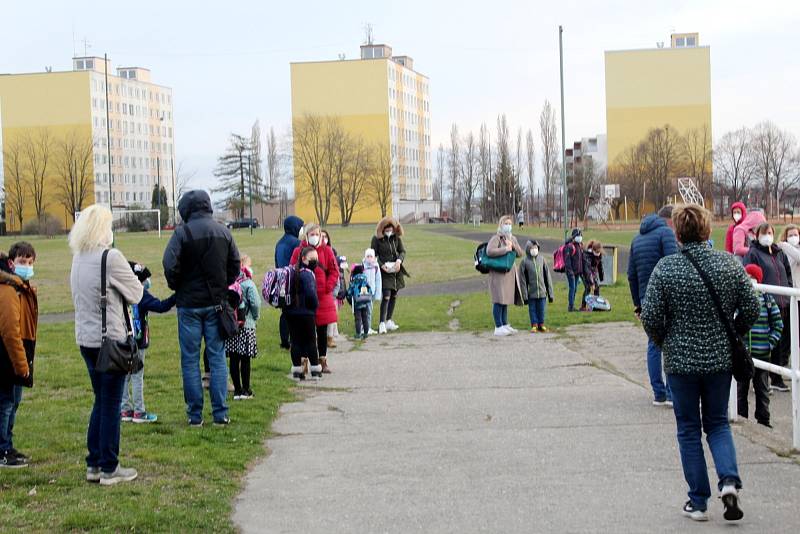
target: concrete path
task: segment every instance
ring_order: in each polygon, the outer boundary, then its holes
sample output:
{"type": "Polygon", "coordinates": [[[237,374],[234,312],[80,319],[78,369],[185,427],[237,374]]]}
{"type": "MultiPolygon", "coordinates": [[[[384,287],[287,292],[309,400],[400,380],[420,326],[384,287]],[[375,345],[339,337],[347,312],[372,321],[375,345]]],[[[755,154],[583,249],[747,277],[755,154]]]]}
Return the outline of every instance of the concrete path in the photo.
{"type": "MultiPolygon", "coordinates": [[[[245,532],[615,532],[727,532],[718,499],[711,500],[712,524],[695,525],[678,513],[686,498],[671,411],[650,406],[649,392],[619,371],[610,372],[562,344],[556,336],[521,333],[508,338],[458,333],[391,335],[372,338],[360,347],[329,356],[334,372],[317,387],[304,387],[305,401],[285,405],[273,428],[277,435],[266,443],[271,453],[253,469],[235,506],[234,522],[245,532]]],[[[746,518],[736,529],[745,532],[789,532],[797,528],[796,503],[800,502],[800,466],[764,447],[736,436],[740,465],[746,488],[742,497],[746,518]]],[[[629,332],[629,347],[641,341],[629,332]]],[[[580,349],[581,344],[567,337],[568,345],[580,349]]]]}

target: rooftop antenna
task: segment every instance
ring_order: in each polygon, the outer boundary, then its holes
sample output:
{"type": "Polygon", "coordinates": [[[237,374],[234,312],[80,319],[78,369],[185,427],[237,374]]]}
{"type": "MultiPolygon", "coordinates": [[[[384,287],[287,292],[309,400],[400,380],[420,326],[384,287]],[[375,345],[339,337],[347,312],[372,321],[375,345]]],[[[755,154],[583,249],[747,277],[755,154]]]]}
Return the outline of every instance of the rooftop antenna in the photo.
{"type": "Polygon", "coordinates": [[[73,53],[73,57],[77,57],[76,49],[75,30],[74,26],[74,22],[73,20],[72,27],[72,35],[73,53]]]}
{"type": "Polygon", "coordinates": [[[91,48],[91,45],[86,37],[84,37],[84,39],[82,41],[84,48],[84,57],[88,56],[88,49],[91,48]]]}
{"type": "Polygon", "coordinates": [[[343,53],[339,53],[338,55],[338,59],[341,61],[345,60],[345,54],[343,53]]]}
{"type": "Polygon", "coordinates": [[[365,44],[368,45],[372,45],[374,41],[373,27],[372,24],[368,23],[364,25],[365,37],[365,44]]]}

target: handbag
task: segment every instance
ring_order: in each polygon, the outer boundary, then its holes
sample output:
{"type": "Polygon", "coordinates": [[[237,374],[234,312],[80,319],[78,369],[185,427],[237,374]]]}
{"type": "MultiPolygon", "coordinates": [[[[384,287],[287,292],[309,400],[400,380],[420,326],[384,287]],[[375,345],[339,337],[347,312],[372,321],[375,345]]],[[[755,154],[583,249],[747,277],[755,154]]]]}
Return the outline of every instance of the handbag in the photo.
{"type": "Polygon", "coordinates": [[[731,319],[725,315],[720,298],[705,272],[701,270],[695,259],[690,256],[685,250],[684,255],[693,266],[700,276],[704,284],[708,290],[714,303],[718,315],[725,328],[731,346],[732,372],[734,379],[738,382],[745,382],[753,378],[755,370],[753,359],[742,337],[736,331],[731,319]]]}
{"type": "Polygon", "coordinates": [[[123,312],[126,328],[126,339],[119,341],[107,337],[107,258],[109,249],[103,251],[101,262],[101,326],[102,330],[100,351],[95,367],[98,372],[117,374],[131,374],[140,371],[143,367],[143,362],[140,356],[133,332],[127,306],[123,299],[123,312]]]}
{"type": "Polygon", "coordinates": [[[480,265],[489,270],[495,272],[506,273],[512,270],[517,256],[515,251],[511,251],[502,256],[489,256],[487,252],[488,247],[486,247],[481,250],[480,265]]]}

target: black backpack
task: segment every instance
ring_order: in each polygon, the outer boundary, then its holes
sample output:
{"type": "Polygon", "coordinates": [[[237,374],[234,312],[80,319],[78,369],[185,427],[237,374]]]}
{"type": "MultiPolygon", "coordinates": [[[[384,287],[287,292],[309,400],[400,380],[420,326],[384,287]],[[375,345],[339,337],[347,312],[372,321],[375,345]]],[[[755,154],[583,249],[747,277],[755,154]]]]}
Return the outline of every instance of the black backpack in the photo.
{"type": "Polygon", "coordinates": [[[479,272],[483,274],[488,274],[491,270],[481,261],[487,256],[486,249],[488,245],[488,242],[484,242],[479,245],[476,249],[474,256],[474,261],[475,269],[479,272]]]}

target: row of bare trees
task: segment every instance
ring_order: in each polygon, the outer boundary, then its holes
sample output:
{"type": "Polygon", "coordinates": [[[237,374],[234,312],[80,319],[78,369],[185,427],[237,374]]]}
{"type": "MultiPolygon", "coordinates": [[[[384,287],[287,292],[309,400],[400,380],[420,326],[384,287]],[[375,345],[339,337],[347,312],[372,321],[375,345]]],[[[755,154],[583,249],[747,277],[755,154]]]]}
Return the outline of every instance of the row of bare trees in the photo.
{"type": "Polygon", "coordinates": [[[3,146],[3,155],[5,182],[5,200],[16,223],[21,229],[25,221],[25,215],[32,205],[37,220],[41,225],[53,203],[61,205],[72,218],[88,203],[93,175],[93,157],[94,141],[89,133],[76,129],[61,135],[55,135],[47,128],[27,130],[7,139],[3,146]]]}
{"type": "Polygon", "coordinates": [[[330,116],[307,115],[293,120],[292,130],[294,153],[293,164],[297,188],[296,197],[306,195],[312,200],[317,220],[323,225],[327,224],[335,209],[342,225],[348,226],[356,212],[368,205],[378,206],[382,217],[388,213],[393,193],[392,173],[397,159],[386,144],[369,145],[364,139],[345,130],[339,118],[330,116]]]}

